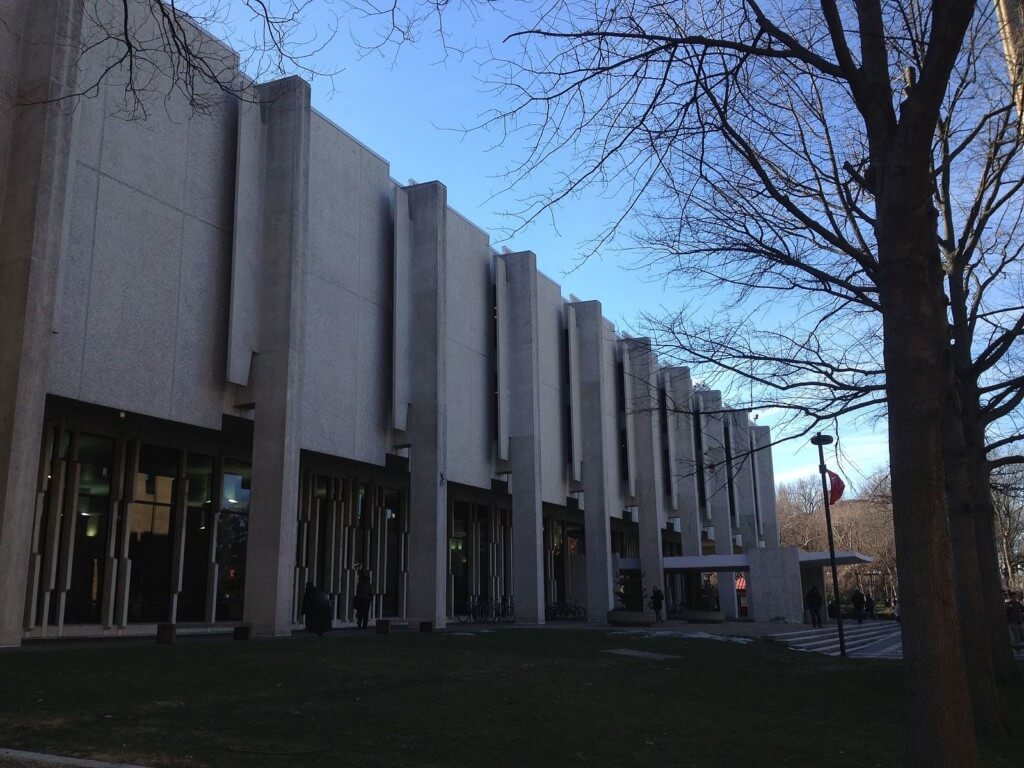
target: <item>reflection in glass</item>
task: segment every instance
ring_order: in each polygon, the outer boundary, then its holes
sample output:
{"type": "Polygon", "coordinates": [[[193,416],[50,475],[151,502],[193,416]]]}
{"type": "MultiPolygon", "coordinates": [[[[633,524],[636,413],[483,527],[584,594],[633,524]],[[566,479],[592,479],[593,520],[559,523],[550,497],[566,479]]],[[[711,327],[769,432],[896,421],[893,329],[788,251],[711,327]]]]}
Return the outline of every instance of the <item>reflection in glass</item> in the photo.
{"type": "Polygon", "coordinates": [[[213,457],[191,452],[187,456],[187,471],[188,485],[185,518],[176,524],[184,526],[184,550],[182,566],[182,586],[178,597],[177,620],[183,622],[200,622],[205,620],[206,597],[208,576],[210,537],[213,526],[212,515],[213,457]]]}
{"type": "Polygon", "coordinates": [[[129,557],[131,561],[131,575],[129,591],[128,618],[130,622],[162,622],[170,620],[172,550],[171,525],[174,482],[178,468],[179,455],[177,451],[143,444],[140,452],[139,463],[134,485],[133,501],[128,508],[129,557]]]}
{"type": "Polygon", "coordinates": [[[243,613],[243,606],[251,479],[251,468],[249,464],[232,461],[225,461],[220,501],[220,510],[217,516],[217,535],[216,558],[218,574],[215,621],[241,621],[243,613]]]}
{"type": "Polygon", "coordinates": [[[82,433],[78,440],[78,459],[80,463],[78,490],[74,516],[64,521],[65,525],[74,525],[74,541],[72,553],[70,588],[66,596],[64,622],[69,624],[100,623],[107,551],[113,447],[113,440],[82,433]]]}
{"type": "Polygon", "coordinates": [[[452,525],[453,535],[449,542],[450,565],[453,581],[453,599],[456,612],[464,610],[469,600],[469,564],[468,531],[469,505],[464,502],[454,502],[452,509],[452,525]]]}
{"type": "Polygon", "coordinates": [[[386,584],[383,599],[382,609],[385,616],[397,616],[399,612],[399,586],[401,570],[402,523],[404,514],[402,492],[397,490],[387,490],[385,494],[386,556],[386,584]]]}

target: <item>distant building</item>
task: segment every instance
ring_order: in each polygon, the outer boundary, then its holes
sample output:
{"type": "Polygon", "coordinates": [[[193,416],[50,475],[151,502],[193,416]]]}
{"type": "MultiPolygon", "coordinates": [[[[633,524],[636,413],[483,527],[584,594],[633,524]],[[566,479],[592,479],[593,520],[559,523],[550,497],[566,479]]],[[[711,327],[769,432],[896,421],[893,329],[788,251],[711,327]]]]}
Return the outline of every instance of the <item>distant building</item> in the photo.
{"type": "MultiPolygon", "coordinates": [[[[592,621],[603,621],[622,573],[665,587],[668,603],[717,604],[727,616],[801,618],[800,553],[778,546],[770,433],[741,411],[724,410],[719,393],[695,390],[687,369],[660,368],[646,341],[618,336],[596,301],[567,301],[529,253],[496,254],[485,233],[447,206],[441,182],[403,186],[390,178],[388,163],[311,108],[309,86],[297,77],[252,86],[249,100],[211,89],[212,113],[192,116],[156,71],[147,119],[128,121],[112,112],[124,89],[115,71],[94,96],[67,103],[0,111],[0,307],[0,644],[17,644],[25,637],[151,633],[164,621],[197,631],[245,620],[260,635],[283,635],[302,625],[301,598],[308,581],[332,593],[336,626],[352,623],[355,580],[365,570],[373,581],[372,615],[445,621],[484,599],[511,612],[517,622],[541,623],[548,603],[579,603],[592,621]],[[737,595],[733,571],[748,572],[751,591],[737,595]]],[[[14,0],[16,23],[0,29],[0,82],[21,93],[52,95],[76,68],[75,46],[45,43],[69,29],[67,4],[14,0]]],[[[100,56],[86,56],[77,82],[96,78],[100,56]]]]}

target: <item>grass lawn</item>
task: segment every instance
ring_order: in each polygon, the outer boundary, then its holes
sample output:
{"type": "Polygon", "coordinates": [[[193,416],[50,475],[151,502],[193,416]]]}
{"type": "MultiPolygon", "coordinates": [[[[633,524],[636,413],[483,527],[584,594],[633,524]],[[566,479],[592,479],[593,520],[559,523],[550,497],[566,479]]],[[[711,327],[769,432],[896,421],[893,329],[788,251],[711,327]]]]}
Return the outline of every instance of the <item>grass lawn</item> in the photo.
{"type": "MultiPolygon", "coordinates": [[[[822,766],[899,766],[902,747],[903,697],[901,669],[892,662],[850,662],[794,652],[763,641],[744,646],[726,642],[613,635],[605,631],[509,630],[473,635],[398,633],[392,636],[354,635],[247,643],[185,643],[174,646],[104,646],[48,648],[0,653],[0,746],[164,766],[530,766],[553,765],[624,766],[822,766]],[[676,659],[654,661],[602,653],[617,647],[678,655],[676,659]]],[[[985,744],[987,766],[1021,766],[1024,736],[985,744]]],[[[1013,701],[1018,724],[1023,698],[1013,701]]]]}

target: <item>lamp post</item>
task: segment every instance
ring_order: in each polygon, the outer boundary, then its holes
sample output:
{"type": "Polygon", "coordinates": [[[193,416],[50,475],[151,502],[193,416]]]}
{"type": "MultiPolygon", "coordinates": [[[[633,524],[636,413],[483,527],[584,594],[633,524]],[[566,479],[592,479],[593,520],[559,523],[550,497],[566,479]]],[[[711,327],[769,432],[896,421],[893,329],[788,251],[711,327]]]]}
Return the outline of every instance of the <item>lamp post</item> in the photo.
{"type": "Polygon", "coordinates": [[[824,446],[831,444],[834,439],[830,436],[819,433],[812,438],[810,442],[818,447],[819,457],[819,471],[821,476],[830,559],[837,626],[841,658],[846,658],[845,637],[841,612],[839,587],[830,508],[829,493],[826,475],[827,471],[824,455],[824,446]]]}

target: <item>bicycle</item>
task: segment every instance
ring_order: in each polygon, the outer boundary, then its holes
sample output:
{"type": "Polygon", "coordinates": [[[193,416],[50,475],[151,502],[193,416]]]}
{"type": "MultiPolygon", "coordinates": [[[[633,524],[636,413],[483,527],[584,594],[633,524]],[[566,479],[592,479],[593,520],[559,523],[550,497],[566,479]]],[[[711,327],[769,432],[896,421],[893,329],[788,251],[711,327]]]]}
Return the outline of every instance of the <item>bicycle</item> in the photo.
{"type": "Polygon", "coordinates": [[[580,604],[574,601],[565,601],[548,603],[545,607],[545,620],[552,621],[570,620],[575,621],[585,621],[587,616],[586,611],[580,604]]]}

